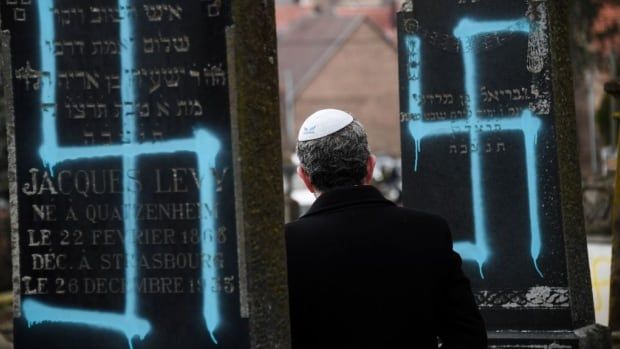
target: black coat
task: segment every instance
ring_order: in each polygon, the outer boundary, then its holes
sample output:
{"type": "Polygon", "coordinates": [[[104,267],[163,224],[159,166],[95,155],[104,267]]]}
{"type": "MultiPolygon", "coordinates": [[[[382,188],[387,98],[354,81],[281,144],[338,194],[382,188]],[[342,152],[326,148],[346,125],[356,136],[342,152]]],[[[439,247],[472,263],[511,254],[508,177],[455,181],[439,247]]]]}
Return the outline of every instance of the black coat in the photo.
{"type": "Polygon", "coordinates": [[[440,217],[417,211],[398,207],[384,198],[378,190],[370,185],[332,190],[321,195],[304,216],[286,226],[286,236],[293,349],[320,348],[358,349],[363,348],[437,348],[437,337],[441,338],[444,348],[486,348],[486,334],[484,324],[471,293],[469,281],[461,270],[461,259],[452,249],[452,240],[447,222],[440,217]]]}

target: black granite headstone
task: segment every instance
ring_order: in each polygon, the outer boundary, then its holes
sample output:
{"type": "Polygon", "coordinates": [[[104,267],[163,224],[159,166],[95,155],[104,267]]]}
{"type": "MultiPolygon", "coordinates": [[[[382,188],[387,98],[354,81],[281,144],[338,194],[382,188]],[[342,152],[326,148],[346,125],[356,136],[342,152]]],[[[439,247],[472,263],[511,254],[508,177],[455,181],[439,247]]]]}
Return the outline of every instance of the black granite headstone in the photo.
{"type": "MultiPolygon", "coordinates": [[[[231,102],[237,96],[229,64],[236,63],[227,31],[235,23],[231,1],[214,0],[142,1],[121,0],[9,0],[1,2],[2,28],[10,34],[9,62],[5,62],[5,78],[12,77],[14,118],[9,124],[13,178],[14,232],[15,348],[249,348],[251,341],[243,236],[237,231],[240,221],[235,209],[243,203],[236,197],[233,140],[235,131],[231,129],[231,102]]],[[[269,38],[275,34],[258,30],[255,35],[269,38]]],[[[270,338],[271,343],[285,343],[285,338],[270,338]]],[[[279,207],[279,199],[269,205],[279,207]]],[[[264,80],[278,82],[271,76],[264,80]]]]}
{"type": "Polygon", "coordinates": [[[566,53],[559,51],[561,29],[552,32],[551,26],[560,24],[561,14],[550,14],[557,1],[420,0],[413,2],[413,11],[398,13],[399,38],[401,126],[403,162],[403,200],[405,206],[433,212],[448,218],[453,234],[454,248],[462,257],[465,271],[470,278],[476,299],[486,321],[492,344],[505,346],[510,336],[517,338],[529,332],[528,338],[514,339],[519,344],[574,346],[579,342],[572,330],[592,323],[592,302],[587,271],[577,276],[588,264],[582,227],[574,237],[567,233],[581,222],[580,202],[572,202],[570,197],[563,197],[562,185],[579,192],[579,183],[565,181],[561,167],[575,169],[564,158],[574,160],[574,142],[557,140],[567,134],[574,139],[574,128],[565,127],[562,120],[572,119],[571,105],[562,99],[573,91],[554,85],[559,77],[570,80],[565,71],[571,66],[559,66],[552,60],[566,53]],[[575,244],[581,256],[568,255],[575,244]],[[552,335],[531,335],[545,331],[557,331],[552,335]],[[576,262],[582,264],[577,270],[571,269],[576,262]]]}

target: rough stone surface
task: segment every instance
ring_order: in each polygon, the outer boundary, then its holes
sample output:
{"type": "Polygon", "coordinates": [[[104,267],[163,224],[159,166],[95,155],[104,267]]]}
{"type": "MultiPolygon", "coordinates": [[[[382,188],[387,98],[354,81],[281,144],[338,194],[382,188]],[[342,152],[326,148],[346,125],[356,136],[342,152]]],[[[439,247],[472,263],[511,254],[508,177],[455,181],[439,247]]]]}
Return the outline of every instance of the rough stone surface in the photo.
{"type": "MultiPolygon", "coordinates": [[[[8,170],[7,172],[9,185],[10,203],[11,250],[12,258],[12,291],[18,296],[21,288],[19,277],[19,242],[18,219],[17,178],[16,170],[15,127],[13,97],[10,44],[11,37],[9,32],[5,31],[0,34],[1,49],[0,56],[0,63],[1,71],[4,81],[4,89],[3,93],[5,106],[7,129],[7,134],[8,170]]],[[[13,312],[15,316],[19,316],[20,310],[20,297],[14,297],[13,304],[13,312]]]]}
{"type": "Polygon", "coordinates": [[[597,324],[595,324],[580,329],[575,332],[580,338],[579,342],[580,348],[597,349],[606,349],[611,347],[611,343],[610,339],[609,330],[607,327],[597,324]]]}
{"type": "Polygon", "coordinates": [[[575,332],[580,337],[579,344],[580,348],[609,348],[611,344],[609,329],[594,323],[594,311],[589,268],[586,248],[587,244],[582,211],[581,182],[577,152],[576,122],[574,108],[573,84],[570,58],[569,37],[570,29],[568,2],[558,1],[548,1],[550,18],[550,41],[553,66],[552,81],[556,122],[556,137],[558,145],[558,154],[564,235],[566,243],[566,252],[570,294],[572,319],[574,327],[582,327],[575,332]]]}
{"type": "Polygon", "coordinates": [[[239,0],[232,3],[232,15],[234,26],[229,33],[229,68],[235,70],[236,98],[231,104],[234,134],[239,141],[234,145],[237,176],[238,196],[243,198],[242,206],[243,216],[242,227],[247,269],[247,285],[250,320],[251,348],[290,348],[290,333],[288,317],[288,300],[283,232],[283,205],[264,206],[266,202],[283,202],[281,164],[279,108],[278,95],[276,39],[273,1],[239,0]],[[241,39],[249,34],[254,40],[241,39]]]}
{"type": "Polygon", "coordinates": [[[560,194],[562,205],[562,224],[564,231],[572,315],[573,325],[577,327],[584,327],[594,323],[594,311],[590,277],[586,248],[587,244],[582,213],[581,182],[577,151],[576,123],[575,119],[572,74],[569,45],[568,4],[563,1],[548,1],[550,21],[550,42],[552,57],[552,80],[556,126],[556,135],[559,170],[560,194]]]}

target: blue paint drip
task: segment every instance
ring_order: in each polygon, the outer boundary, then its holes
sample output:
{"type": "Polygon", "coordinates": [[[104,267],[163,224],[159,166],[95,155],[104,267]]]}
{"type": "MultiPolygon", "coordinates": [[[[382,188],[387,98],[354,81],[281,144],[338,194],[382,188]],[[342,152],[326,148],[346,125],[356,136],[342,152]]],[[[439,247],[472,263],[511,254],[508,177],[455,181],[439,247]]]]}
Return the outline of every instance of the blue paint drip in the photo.
{"type": "MultiPolygon", "coordinates": [[[[458,24],[453,31],[454,36],[460,39],[462,44],[464,44],[463,39],[487,33],[500,33],[513,32],[530,33],[530,22],[525,18],[511,20],[495,21],[478,21],[467,18],[463,18],[458,24]]],[[[461,50],[465,53],[465,51],[469,51],[473,54],[472,50],[461,50]]],[[[464,48],[467,46],[461,46],[464,48]]]]}
{"type": "Polygon", "coordinates": [[[137,317],[133,317],[127,314],[117,314],[101,312],[79,310],[49,306],[37,301],[30,299],[25,299],[22,305],[23,312],[27,314],[27,322],[29,327],[40,324],[51,323],[61,323],[90,326],[107,330],[112,330],[122,333],[128,338],[134,336],[138,336],[142,341],[146,336],[151,328],[150,324],[146,321],[137,317]]]}
{"type": "MultiPolygon", "coordinates": [[[[214,213],[215,207],[211,206],[209,211],[203,205],[201,208],[201,232],[202,239],[201,244],[203,256],[215,256],[217,251],[216,238],[216,229],[214,213]],[[210,232],[213,238],[211,238],[204,232],[210,232]]],[[[215,203],[214,197],[216,189],[215,177],[211,169],[215,167],[215,156],[198,157],[198,163],[199,171],[204,177],[201,182],[200,201],[207,203],[215,203]]],[[[215,292],[208,290],[203,283],[203,316],[211,337],[214,343],[218,343],[214,334],[215,329],[219,327],[220,317],[218,299],[215,292]]],[[[220,145],[216,138],[204,130],[197,130],[195,134],[196,144],[196,151],[199,153],[204,150],[208,150],[212,155],[219,151],[220,145]]],[[[203,258],[202,271],[204,283],[211,281],[217,282],[217,276],[216,263],[212,260],[210,264],[208,259],[203,258]]]]}
{"type": "MultiPolygon", "coordinates": [[[[53,49],[55,38],[53,5],[53,0],[39,0],[37,3],[38,16],[40,28],[40,34],[39,47],[41,54],[40,69],[42,73],[41,82],[41,97],[43,136],[44,142],[51,144],[57,144],[57,136],[55,132],[48,134],[45,130],[55,130],[56,79],[57,75],[55,54],[53,49]]],[[[54,158],[53,149],[41,150],[40,155],[44,162],[51,158],[54,158]]]]}
{"type": "MultiPolygon", "coordinates": [[[[193,138],[147,143],[137,143],[135,102],[136,98],[136,85],[132,73],[135,61],[134,42],[132,35],[133,21],[130,14],[130,0],[119,0],[121,53],[121,86],[123,138],[121,144],[113,145],[69,147],[58,146],[55,118],[56,88],[56,61],[53,50],[54,35],[53,8],[53,0],[39,0],[38,6],[40,30],[41,70],[45,73],[41,90],[43,143],[39,150],[39,154],[52,175],[56,166],[61,162],[85,159],[98,159],[112,157],[122,157],[124,170],[123,185],[123,207],[136,207],[138,194],[137,185],[133,176],[136,172],[137,156],[185,152],[196,153],[199,173],[203,178],[200,188],[201,214],[200,226],[202,232],[216,232],[216,218],[213,213],[215,206],[216,181],[211,169],[215,167],[215,161],[221,147],[216,137],[203,128],[195,130],[193,138]]],[[[126,285],[124,314],[81,310],[49,306],[31,299],[26,299],[22,304],[23,313],[29,327],[43,323],[64,323],[85,325],[122,332],[128,340],[129,347],[133,348],[132,339],[137,336],[142,341],[151,329],[150,323],[136,315],[138,310],[137,301],[138,288],[136,287],[138,276],[136,263],[131,262],[137,254],[134,234],[138,229],[135,212],[124,215],[124,223],[125,235],[124,246],[126,258],[125,273],[126,285]]],[[[214,292],[209,292],[206,284],[218,278],[215,264],[205,260],[202,266],[203,288],[203,316],[211,338],[216,345],[215,331],[219,327],[221,319],[218,298],[214,292]]],[[[201,233],[202,239],[201,243],[203,255],[215,256],[217,249],[216,241],[201,233]]]]}
{"type": "MultiPolygon", "coordinates": [[[[421,100],[422,97],[421,92],[421,50],[420,46],[421,42],[417,36],[409,35],[406,38],[406,44],[409,51],[408,68],[409,89],[408,94],[408,100],[409,112],[416,117],[422,118],[422,109],[416,99],[421,100]]],[[[414,171],[418,171],[418,160],[421,149],[421,139],[426,135],[421,132],[424,132],[425,128],[412,128],[412,123],[409,123],[409,130],[413,137],[415,143],[414,160],[414,171]]]]}
{"type": "MultiPolygon", "coordinates": [[[[531,27],[526,19],[499,21],[476,21],[465,18],[461,20],[454,30],[454,34],[461,42],[465,74],[465,89],[470,98],[468,106],[468,119],[428,122],[423,120],[421,104],[414,100],[422,98],[421,84],[421,58],[420,39],[413,35],[407,35],[405,39],[409,51],[409,90],[408,107],[411,114],[420,116],[409,121],[408,128],[414,142],[414,171],[418,171],[422,140],[427,137],[444,136],[468,132],[471,144],[479,144],[480,132],[490,132],[483,127],[491,122],[501,127],[501,131],[521,131],[524,135],[526,152],[525,157],[526,162],[531,235],[530,253],[537,272],[543,277],[537,262],[541,251],[541,239],[537,174],[536,141],[542,125],[539,119],[535,118],[529,110],[525,110],[519,117],[497,117],[492,120],[481,118],[477,115],[479,94],[476,88],[477,82],[475,51],[467,48],[467,41],[478,35],[491,32],[510,32],[529,33],[531,27]]],[[[484,279],[483,266],[491,254],[487,240],[488,233],[486,213],[484,187],[482,181],[482,159],[479,152],[472,152],[470,157],[472,196],[475,235],[474,242],[456,242],[453,247],[463,259],[475,261],[479,267],[480,274],[484,279]]]]}
{"type": "MultiPolygon", "coordinates": [[[[133,21],[127,9],[130,4],[131,0],[118,0],[119,14],[121,18],[120,25],[120,66],[121,72],[120,77],[122,113],[122,142],[126,144],[133,144],[137,143],[135,112],[136,88],[132,75],[135,60],[133,30],[133,21]]],[[[132,207],[136,207],[137,201],[137,184],[131,177],[136,175],[136,157],[122,152],[123,156],[123,204],[132,207]]],[[[137,284],[138,276],[136,263],[129,262],[131,258],[125,258],[125,277],[126,281],[125,300],[125,314],[136,314],[138,309],[136,296],[138,292],[137,284]]],[[[137,224],[135,214],[124,215],[124,244],[126,256],[137,256],[134,232],[137,232],[137,224]]],[[[127,337],[130,347],[133,347],[131,337],[127,337]]]]}
{"type": "Polygon", "coordinates": [[[538,265],[538,259],[541,253],[542,246],[540,224],[539,210],[541,209],[539,200],[538,187],[538,176],[536,150],[537,136],[542,127],[541,121],[533,116],[529,110],[525,110],[522,115],[523,125],[523,130],[525,138],[527,173],[528,192],[529,204],[531,239],[530,254],[538,274],[542,277],[544,276],[538,265]]]}
{"type": "MultiPolygon", "coordinates": [[[[483,270],[483,266],[489,255],[489,249],[486,237],[487,235],[487,223],[484,201],[484,188],[482,182],[482,173],[481,160],[478,152],[472,152],[470,158],[472,197],[474,220],[474,228],[477,251],[473,251],[473,258],[478,264],[481,277],[484,278],[483,270]]],[[[477,79],[474,58],[474,54],[463,49],[463,57],[465,69],[465,81],[466,95],[471,96],[468,105],[470,113],[469,119],[474,122],[478,119],[476,113],[477,109],[477,95],[475,85],[477,79]]],[[[479,144],[479,136],[477,132],[470,129],[469,135],[471,144],[479,144]]],[[[464,46],[464,39],[458,36],[459,28],[468,20],[462,20],[454,31],[457,38],[461,39],[462,48],[464,46]]],[[[472,28],[466,28],[464,32],[473,34],[472,28]]]]}

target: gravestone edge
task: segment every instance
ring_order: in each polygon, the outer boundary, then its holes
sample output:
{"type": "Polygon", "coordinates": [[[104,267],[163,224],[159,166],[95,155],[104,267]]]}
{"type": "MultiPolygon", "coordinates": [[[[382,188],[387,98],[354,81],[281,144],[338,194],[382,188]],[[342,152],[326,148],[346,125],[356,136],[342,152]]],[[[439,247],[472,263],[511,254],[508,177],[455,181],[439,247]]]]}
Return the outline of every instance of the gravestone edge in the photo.
{"type": "Polygon", "coordinates": [[[232,25],[227,30],[228,64],[230,72],[231,94],[230,98],[234,164],[236,175],[235,191],[237,196],[238,230],[242,235],[238,248],[245,250],[245,259],[239,267],[246,268],[247,282],[247,308],[250,324],[251,348],[290,348],[290,333],[285,249],[283,227],[284,223],[280,123],[279,117],[277,55],[274,1],[237,0],[232,3],[232,25]]]}

